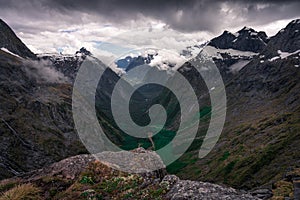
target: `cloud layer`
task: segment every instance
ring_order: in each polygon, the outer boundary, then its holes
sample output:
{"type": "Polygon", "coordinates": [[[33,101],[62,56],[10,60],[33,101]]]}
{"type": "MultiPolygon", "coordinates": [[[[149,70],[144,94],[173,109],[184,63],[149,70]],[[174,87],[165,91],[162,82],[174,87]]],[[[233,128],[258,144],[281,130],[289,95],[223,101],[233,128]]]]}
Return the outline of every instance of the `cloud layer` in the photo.
{"type": "MultiPolygon", "coordinates": [[[[92,0],[88,1],[76,0],[43,0],[21,1],[13,0],[11,1],[0,1],[1,13],[5,15],[9,18],[15,18],[14,25],[21,30],[26,28],[27,24],[22,23],[18,23],[19,20],[24,21],[20,18],[28,19],[29,25],[37,21],[41,20],[45,22],[45,26],[52,22],[56,22],[58,26],[64,21],[70,24],[83,23],[90,21],[95,22],[100,19],[102,23],[112,23],[122,25],[127,25],[131,21],[138,21],[142,17],[147,17],[161,21],[173,28],[180,31],[219,31],[220,28],[236,26],[240,26],[246,23],[253,25],[260,25],[269,23],[277,20],[288,19],[299,17],[300,2],[291,0],[287,1],[227,1],[191,0],[187,1],[173,0],[162,1],[160,0],[142,0],[144,1],[134,0],[129,1],[117,0],[108,1],[102,0],[92,0]]],[[[43,27],[35,27],[32,31],[36,29],[43,29],[43,27]]],[[[46,28],[50,30],[51,26],[46,28]]]]}
{"type": "MultiPolygon", "coordinates": [[[[265,30],[269,35],[275,34],[279,29],[284,27],[291,19],[300,17],[299,13],[300,5],[299,1],[239,1],[235,0],[227,1],[191,0],[187,1],[171,0],[167,1],[155,0],[134,0],[130,1],[116,0],[107,1],[103,0],[94,0],[86,1],[74,0],[70,1],[66,0],[40,0],[22,1],[14,0],[8,1],[0,0],[0,10],[1,16],[16,32],[34,52],[53,52],[62,51],[65,53],[73,53],[83,45],[92,51],[95,49],[95,42],[104,41],[115,42],[126,47],[134,48],[145,44],[152,45],[161,48],[162,46],[171,49],[178,49],[208,39],[220,33],[225,29],[235,31],[246,25],[261,30],[265,30]]],[[[99,52],[105,54],[100,48],[99,52]]]]}

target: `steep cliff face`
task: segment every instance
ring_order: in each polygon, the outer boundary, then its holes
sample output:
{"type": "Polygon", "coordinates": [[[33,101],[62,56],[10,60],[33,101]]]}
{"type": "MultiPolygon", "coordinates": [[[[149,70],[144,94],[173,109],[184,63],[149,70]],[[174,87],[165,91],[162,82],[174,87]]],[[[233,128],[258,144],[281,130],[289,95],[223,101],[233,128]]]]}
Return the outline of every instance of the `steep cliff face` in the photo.
{"type": "Polygon", "coordinates": [[[0,124],[0,149],[1,153],[0,158],[0,177],[1,179],[15,175],[47,165],[66,157],[79,154],[86,151],[79,139],[74,129],[71,110],[71,98],[72,86],[64,75],[55,70],[52,65],[35,60],[24,59],[6,52],[0,50],[0,99],[1,103],[0,110],[1,115],[0,124]]]}
{"type": "Polygon", "coordinates": [[[45,166],[69,156],[86,152],[77,135],[74,129],[71,110],[71,102],[72,87],[68,77],[56,70],[51,62],[39,60],[21,41],[5,23],[1,21],[0,32],[1,36],[0,43],[0,47],[5,47],[0,50],[0,99],[1,103],[0,110],[1,115],[0,122],[0,161],[0,179],[5,178],[45,166]]]}
{"type": "Polygon", "coordinates": [[[27,48],[27,47],[16,35],[13,31],[4,21],[0,19],[0,49],[3,48],[4,48],[15,54],[16,54],[24,58],[29,58],[34,59],[36,58],[35,54],[31,52],[31,50],[27,48]]]}

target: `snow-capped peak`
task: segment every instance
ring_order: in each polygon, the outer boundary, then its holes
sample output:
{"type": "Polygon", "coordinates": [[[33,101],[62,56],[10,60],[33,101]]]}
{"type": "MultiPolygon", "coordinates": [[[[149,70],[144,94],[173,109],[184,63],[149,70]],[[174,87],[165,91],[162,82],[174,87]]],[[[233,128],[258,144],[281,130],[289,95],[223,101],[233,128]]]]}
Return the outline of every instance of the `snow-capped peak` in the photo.
{"type": "Polygon", "coordinates": [[[257,53],[261,51],[266,45],[266,44],[269,40],[265,32],[259,31],[261,32],[258,32],[251,28],[245,26],[245,27],[235,33],[232,33],[228,31],[224,31],[221,35],[217,37],[212,39],[209,44],[211,46],[221,49],[233,49],[243,51],[249,51],[257,53]]]}

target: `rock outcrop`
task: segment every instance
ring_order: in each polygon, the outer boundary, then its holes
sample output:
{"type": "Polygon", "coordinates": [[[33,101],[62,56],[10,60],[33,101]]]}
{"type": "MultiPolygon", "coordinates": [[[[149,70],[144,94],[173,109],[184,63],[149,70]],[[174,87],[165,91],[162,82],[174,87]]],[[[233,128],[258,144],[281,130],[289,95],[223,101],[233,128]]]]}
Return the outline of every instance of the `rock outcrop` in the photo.
{"type": "MultiPolygon", "coordinates": [[[[218,199],[239,200],[243,199],[248,200],[256,200],[257,198],[247,193],[230,188],[210,183],[182,180],[174,175],[166,175],[165,170],[162,169],[151,172],[139,173],[127,173],[111,168],[112,164],[107,159],[104,165],[103,162],[96,160],[94,156],[90,155],[79,155],[60,161],[42,169],[33,171],[20,176],[0,181],[0,192],[5,194],[14,189],[17,185],[32,184],[40,191],[39,196],[42,199],[121,199],[164,199],[179,200],[202,199],[213,200],[218,199]]],[[[127,162],[129,166],[135,166],[136,159],[144,162],[144,165],[153,165],[152,161],[155,163],[163,162],[157,157],[153,157],[153,160],[144,161],[143,156],[132,160],[123,153],[123,157],[119,157],[120,153],[116,153],[110,152],[111,157],[117,157],[127,162]]],[[[134,153],[141,154],[156,154],[153,152],[144,150],[140,148],[134,153]]],[[[102,155],[105,157],[107,152],[102,155]]]]}

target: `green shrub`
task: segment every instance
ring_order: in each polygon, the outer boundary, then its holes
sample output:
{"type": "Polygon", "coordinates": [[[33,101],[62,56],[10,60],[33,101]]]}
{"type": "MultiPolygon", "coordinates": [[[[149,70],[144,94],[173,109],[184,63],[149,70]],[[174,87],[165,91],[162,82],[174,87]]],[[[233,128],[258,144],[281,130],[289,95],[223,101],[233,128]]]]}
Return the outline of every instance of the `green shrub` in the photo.
{"type": "Polygon", "coordinates": [[[79,182],[82,184],[89,184],[93,185],[94,183],[93,179],[91,178],[93,177],[87,176],[83,176],[79,182]]]}

